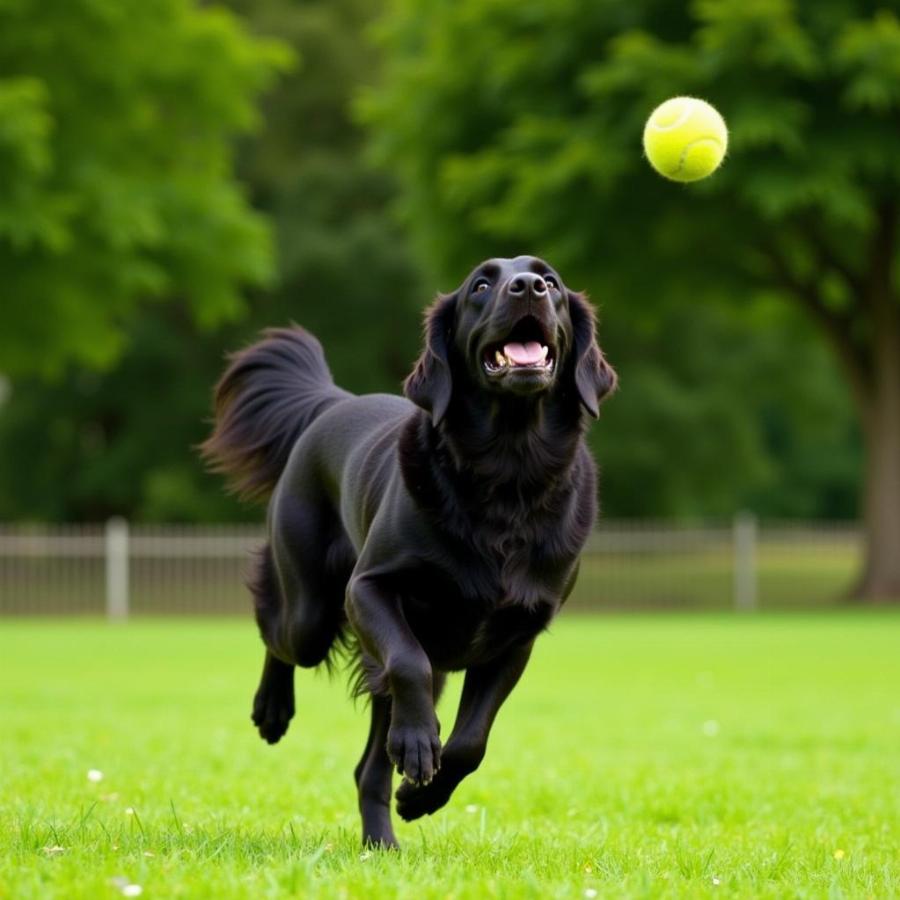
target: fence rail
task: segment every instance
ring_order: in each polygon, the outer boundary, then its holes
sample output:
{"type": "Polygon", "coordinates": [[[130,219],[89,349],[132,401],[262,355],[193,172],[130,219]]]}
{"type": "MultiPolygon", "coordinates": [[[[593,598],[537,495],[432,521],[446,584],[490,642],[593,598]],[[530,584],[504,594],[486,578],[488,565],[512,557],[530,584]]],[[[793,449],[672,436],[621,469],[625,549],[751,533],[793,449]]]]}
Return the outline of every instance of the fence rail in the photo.
{"type": "MultiPolygon", "coordinates": [[[[860,529],[853,523],[800,523],[760,525],[744,514],[731,523],[698,527],[639,521],[605,521],[595,531],[583,555],[579,580],[569,605],[584,611],[635,609],[736,609],[817,607],[838,601],[846,592],[860,563],[860,529]]],[[[104,525],[0,526],[0,615],[104,615],[119,619],[132,615],[246,613],[250,604],[244,582],[250,555],[264,540],[260,526],[158,525],[131,526],[115,518],[104,525]]]]}

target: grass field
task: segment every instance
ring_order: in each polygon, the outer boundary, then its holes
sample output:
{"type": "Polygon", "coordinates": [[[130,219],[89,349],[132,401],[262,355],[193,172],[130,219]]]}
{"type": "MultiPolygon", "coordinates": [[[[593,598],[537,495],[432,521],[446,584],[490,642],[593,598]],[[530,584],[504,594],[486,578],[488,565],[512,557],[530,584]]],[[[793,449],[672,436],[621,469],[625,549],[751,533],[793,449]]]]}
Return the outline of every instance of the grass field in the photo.
{"type": "MultiPolygon", "coordinates": [[[[304,671],[298,676],[298,716],[282,744],[270,749],[256,737],[247,717],[262,655],[249,620],[156,620],[116,627],[93,621],[4,621],[0,627],[0,898],[101,898],[140,895],[146,898],[305,897],[900,897],[900,616],[887,613],[812,615],[563,618],[541,641],[530,670],[499,717],[485,763],[437,816],[398,828],[402,853],[361,851],[351,771],[364,742],[366,715],[345,700],[345,685],[304,671]]],[[[459,679],[440,708],[447,730],[459,679]]]]}

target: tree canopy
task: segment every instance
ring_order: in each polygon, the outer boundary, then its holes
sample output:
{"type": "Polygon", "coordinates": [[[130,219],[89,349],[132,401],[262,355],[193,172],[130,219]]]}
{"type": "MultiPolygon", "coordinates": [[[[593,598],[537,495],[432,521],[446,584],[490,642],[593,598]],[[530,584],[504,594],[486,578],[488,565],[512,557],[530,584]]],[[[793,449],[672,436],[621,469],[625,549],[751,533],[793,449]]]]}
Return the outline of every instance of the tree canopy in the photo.
{"type": "MultiPolygon", "coordinates": [[[[622,375],[623,387],[591,434],[604,470],[602,502],[606,516],[725,517],[744,505],[768,516],[847,517],[855,513],[860,445],[847,390],[831,360],[800,313],[734,271],[722,281],[717,253],[735,216],[703,218],[712,233],[698,242],[710,259],[698,260],[698,244],[660,227],[657,214],[702,234],[701,223],[678,218],[706,211],[713,182],[675,191],[646,168],[639,157],[641,113],[614,126],[630,129],[637,143],[621,138],[637,183],[631,187],[641,210],[621,209],[556,173],[557,159],[585,122],[556,129],[556,146],[543,165],[501,153],[495,169],[525,165],[532,178],[548,177],[560,193],[531,209],[520,234],[491,220],[499,200],[474,183],[469,199],[422,176],[420,209],[410,176],[430,153],[442,179],[468,156],[457,149],[454,129],[460,129],[472,153],[490,150],[497,121],[467,121],[469,113],[491,103],[527,111],[529,104],[514,94],[513,71],[497,72],[509,43],[529,65],[526,51],[553,51],[542,66],[565,57],[563,43],[572,41],[572,72],[579,70],[578,53],[605,54],[605,45],[583,35],[540,30],[541,19],[563,11],[521,9],[539,23],[529,30],[496,0],[488,4],[501,18],[484,39],[467,33],[480,22],[467,4],[471,27],[441,25],[432,37],[443,49],[412,55],[434,16],[439,26],[452,11],[415,3],[393,8],[376,47],[367,40],[371,19],[383,6],[358,0],[232,0],[230,6],[253,47],[275,35],[292,48],[296,63],[263,90],[256,115],[264,127],[239,139],[232,188],[271,223],[277,267],[271,282],[236,295],[233,319],[206,327],[183,289],[129,304],[114,316],[118,346],[103,363],[70,353],[53,381],[16,370],[9,401],[0,410],[0,518],[97,519],[114,513],[154,520],[254,517],[260,513],[223,497],[220,480],[205,476],[191,446],[206,436],[211,386],[221,370],[223,353],[250,341],[261,327],[296,320],[320,336],[337,381],[349,389],[397,391],[418,350],[421,311],[437,290],[451,290],[475,261],[495,253],[531,251],[547,254],[574,286],[589,289],[602,312],[602,342],[622,375]],[[425,96],[442,71],[461,84],[443,99],[425,96]],[[373,137],[394,169],[373,167],[363,151],[373,137]],[[360,90],[376,87],[363,103],[371,118],[364,128],[352,113],[360,90]],[[477,72],[455,71],[478,47],[477,72]],[[408,212],[403,228],[388,213],[398,204],[408,212]],[[397,50],[390,34],[403,29],[409,44],[397,50]],[[664,257],[655,241],[681,241],[664,257]],[[407,65],[411,84],[402,89],[395,80],[407,65]],[[423,20],[391,23],[404,10],[423,20]],[[420,115],[415,124],[393,121],[396,116],[420,115]]],[[[546,73],[547,85],[535,95],[535,110],[568,123],[569,101],[546,73]]],[[[603,32],[611,37],[639,21],[636,9],[605,6],[620,18],[603,32]]],[[[602,154],[610,136],[602,133],[590,152],[602,154]]],[[[22,338],[17,351],[24,360],[30,343],[22,338]]],[[[658,15],[684,18],[659,4],[658,15]]],[[[600,13],[583,10],[585,23],[600,13]]],[[[0,371],[13,371],[0,356],[0,371]]]]}
{"type": "MultiPolygon", "coordinates": [[[[259,514],[224,496],[221,480],[206,475],[192,447],[206,436],[212,388],[223,367],[224,353],[252,340],[263,326],[298,321],[320,336],[338,381],[352,390],[397,390],[417,349],[420,311],[429,300],[405,239],[387,214],[392,180],[363,159],[364,132],[351,116],[352,94],[374,73],[374,52],[363,36],[373,9],[362,0],[327,0],[298,4],[290,0],[233,1],[230,14],[216,13],[231,31],[241,15],[241,28],[262,37],[241,39],[247,48],[267,47],[274,36],[291,49],[295,63],[275,81],[267,80],[257,110],[247,107],[249,125],[257,118],[263,127],[220,149],[228,163],[227,191],[255,209],[247,220],[255,227],[266,221],[273,238],[275,272],[265,285],[240,293],[233,283],[229,299],[212,318],[196,316],[194,300],[182,291],[159,297],[169,302],[135,303],[111,320],[121,352],[112,360],[69,356],[61,377],[49,380],[16,369],[9,402],[0,409],[0,518],[99,520],[114,513],[151,520],[244,519],[259,514]]],[[[243,252],[269,254],[262,230],[249,248],[235,248],[210,234],[182,235],[203,244],[202,260],[218,261],[226,273],[239,264],[243,252]]],[[[11,317],[17,351],[27,357],[29,345],[11,317]]],[[[148,175],[162,186],[168,177],[164,168],[148,175]]],[[[0,355],[0,371],[12,372],[0,355]]],[[[240,86],[250,104],[249,85],[240,86]]],[[[200,70],[211,60],[196,59],[200,70]]]]}
{"type": "Polygon", "coordinates": [[[378,151],[404,179],[403,205],[435,266],[455,270],[490,240],[510,246],[534,243],[604,296],[648,296],[682,288],[696,297],[736,286],[749,290],[748,273],[772,286],[760,236],[783,224],[777,239],[795,238],[785,250],[809,267],[824,255],[833,307],[849,301],[842,264],[862,248],[876,221],[877,199],[900,178],[895,137],[900,26],[895,15],[853,0],[805,6],[802,13],[788,0],[705,0],[686,7],[648,0],[594,4],[569,0],[547,5],[533,0],[465,0],[436,7],[420,0],[395,0],[380,24],[386,71],[380,88],[368,94],[365,111],[374,126],[378,151]],[[724,111],[730,128],[731,159],[714,178],[684,189],[653,176],[641,156],[640,137],[646,116],[660,101],[676,93],[704,95],[724,111]],[[660,269],[646,265],[647,250],[655,263],[667,262],[672,289],[659,290],[660,269]],[[813,244],[812,234],[824,241],[838,228],[845,239],[838,247],[813,244]]]}
{"type": "Polygon", "coordinates": [[[0,214],[0,271],[3,279],[0,336],[0,369],[8,375],[60,373],[69,361],[96,367],[110,364],[122,350],[126,323],[140,302],[181,298],[194,320],[208,326],[238,314],[242,285],[263,283],[272,273],[272,259],[266,223],[250,206],[233,174],[234,136],[258,125],[255,100],[289,61],[288,53],[275,42],[251,38],[232,14],[181,0],[81,0],[47,5],[36,0],[0,3],[0,184],[4,185],[0,214]]]}
{"type": "MultiPolygon", "coordinates": [[[[614,319],[658,318],[675,304],[682,317],[692,317],[700,306],[730,300],[744,305],[770,297],[783,298],[808,315],[833,352],[853,401],[866,445],[867,483],[864,500],[869,552],[863,592],[900,595],[900,324],[897,251],[900,220],[900,24],[896,12],[859,0],[797,5],[787,0],[701,0],[689,5],[627,0],[599,4],[569,0],[548,4],[527,0],[468,0],[435,6],[422,0],[395,0],[380,27],[387,65],[383,86],[369,94],[365,112],[376,127],[378,151],[402,176],[404,209],[434,266],[453,271],[485,245],[541,253],[590,290],[614,319]],[[655,176],[641,157],[640,138],[645,118],[659,102],[674,94],[701,95],[722,110],[730,126],[730,159],[717,175],[693,187],[675,186],[655,176]]],[[[675,389],[666,408],[682,401],[675,389]]]]}

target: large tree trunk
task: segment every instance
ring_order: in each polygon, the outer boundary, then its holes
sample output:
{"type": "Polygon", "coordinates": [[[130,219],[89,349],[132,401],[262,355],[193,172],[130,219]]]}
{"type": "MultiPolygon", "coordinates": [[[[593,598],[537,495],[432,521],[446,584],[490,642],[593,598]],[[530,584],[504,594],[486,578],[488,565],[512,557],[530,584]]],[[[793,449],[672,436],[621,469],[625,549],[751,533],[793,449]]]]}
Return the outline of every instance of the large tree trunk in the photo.
{"type": "Polygon", "coordinates": [[[872,392],[862,418],[866,449],[866,466],[863,499],[865,554],[863,571],[854,593],[857,600],[872,602],[900,602],[900,308],[886,304],[878,317],[873,343],[872,376],[872,392]]]}
{"type": "Polygon", "coordinates": [[[818,233],[815,224],[803,223],[799,229],[806,237],[809,250],[822,272],[829,272],[843,280],[853,299],[848,308],[837,309],[826,302],[820,283],[798,274],[780,246],[771,241],[761,246],[761,255],[769,263],[771,279],[808,312],[833,348],[848,380],[859,414],[866,447],[866,463],[862,501],[864,533],[864,562],[861,574],[851,593],[857,601],[900,603],[900,292],[894,274],[900,227],[900,199],[887,198],[877,206],[868,257],[860,271],[847,264],[818,233]]]}

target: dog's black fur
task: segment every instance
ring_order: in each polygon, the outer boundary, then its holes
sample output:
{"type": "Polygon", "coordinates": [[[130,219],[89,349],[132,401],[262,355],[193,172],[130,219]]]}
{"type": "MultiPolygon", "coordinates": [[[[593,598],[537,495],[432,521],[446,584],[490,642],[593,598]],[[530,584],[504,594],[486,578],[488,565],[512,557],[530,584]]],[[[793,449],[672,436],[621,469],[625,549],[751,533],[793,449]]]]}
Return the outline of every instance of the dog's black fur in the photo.
{"type": "Polygon", "coordinates": [[[425,349],[404,385],[405,397],[350,394],[334,386],[319,343],[301,328],[269,330],[262,341],[235,355],[216,391],[216,427],[202,451],[245,494],[270,497],[267,542],[251,585],[266,656],[252,719],[267,742],[280,740],[294,712],[293,669],[324,663],[341,638],[355,638],[363,689],[371,694],[371,730],[356,774],[365,843],[396,846],[389,810],[393,766],[406,776],[397,793],[398,813],[408,821],[443,807],[459,782],[480,764],[494,717],[526,667],[535,637],[557,613],[574,585],[580,552],[596,516],[596,473],[583,435],[602,398],[614,388],[617,379],[597,345],[593,310],[584,297],[567,289],[551,266],[534,257],[489,260],[477,267],[456,292],[440,297],[427,312],[425,349]],[[466,670],[457,721],[442,751],[434,706],[448,671],[466,670]],[[552,364],[498,365],[504,344],[536,340],[546,346],[552,364]]]}

